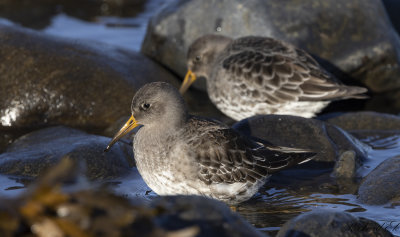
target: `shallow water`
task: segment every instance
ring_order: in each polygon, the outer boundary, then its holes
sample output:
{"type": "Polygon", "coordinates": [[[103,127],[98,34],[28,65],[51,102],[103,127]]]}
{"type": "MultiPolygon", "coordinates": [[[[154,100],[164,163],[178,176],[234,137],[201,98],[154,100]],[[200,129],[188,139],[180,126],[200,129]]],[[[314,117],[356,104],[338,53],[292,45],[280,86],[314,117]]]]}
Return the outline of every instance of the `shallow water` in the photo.
{"type": "MultiPolygon", "coordinates": [[[[327,167],[311,169],[305,165],[276,175],[250,201],[240,204],[236,210],[247,220],[260,230],[274,235],[286,221],[304,212],[319,209],[334,210],[350,212],[354,215],[371,219],[376,221],[395,235],[400,235],[400,203],[396,206],[387,205],[379,206],[372,206],[359,203],[355,194],[357,185],[346,180],[343,184],[334,182],[330,175],[331,168],[327,167]]],[[[380,136],[369,136],[361,140],[374,148],[369,151],[369,158],[359,170],[363,176],[386,159],[400,153],[400,135],[380,136]]],[[[130,199],[139,198],[148,201],[157,196],[144,182],[134,167],[130,176],[107,182],[115,192],[130,199]]],[[[24,191],[25,184],[24,180],[19,180],[13,177],[0,176],[0,197],[14,197],[24,191]]]]}
{"type": "MultiPolygon", "coordinates": [[[[357,201],[356,190],[357,185],[347,181],[343,184],[339,184],[338,187],[329,187],[329,171],[324,174],[314,175],[309,175],[301,179],[292,180],[289,186],[281,188],[268,188],[268,184],[261,190],[256,199],[244,204],[238,210],[246,219],[260,229],[274,235],[285,222],[303,212],[319,209],[346,211],[358,216],[368,218],[376,221],[395,235],[400,235],[400,203],[396,206],[387,205],[379,206],[374,206],[362,204],[357,201]]],[[[400,154],[400,135],[381,136],[375,135],[366,137],[360,140],[373,147],[368,154],[368,159],[358,171],[361,176],[366,175],[384,160],[393,156],[400,154]]]]}
{"type": "MultiPolygon", "coordinates": [[[[354,215],[371,219],[376,221],[395,235],[400,235],[400,204],[396,206],[385,205],[381,206],[374,206],[361,204],[357,201],[356,190],[358,185],[347,180],[342,184],[333,184],[334,180],[330,176],[331,168],[327,167],[320,168],[316,170],[305,167],[290,170],[272,178],[272,184],[268,183],[260,190],[258,194],[249,201],[238,206],[237,210],[243,217],[262,231],[272,234],[276,234],[280,227],[288,220],[302,213],[316,209],[322,209],[344,211],[350,212],[354,215]],[[295,179],[290,175],[296,175],[295,179]],[[277,182],[281,182],[277,186],[277,182]]],[[[380,137],[376,135],[366,137],[361,140],[372,147],[368,154],[369,158],[359,170],[360,175],[365,176],[384,160],[400,153],[400,135],[393,135],[380,137]]],[[[156,196],[147,186],[143,181],[138,174],[132,174],[132,176],[122,180],[114,188],[117,192],[130,198],[139,197],[149,200],[156,196]],[[131,187],[135,187],[133,191],[131,187]]]]}
{"type": "MultiPolygon", "coordinates": [[[[301,213],[316,209],[340,210],[350,212],[355,215],[372,219],[376,221],[396,235],[400,235],[400,227],[395,228],[400,222],[400,206],[371,206],[358,203],[355,193],[357,185],[351,182],[335,183],[330,176],[331,167],[323,167],[316,170],[310,169],[305,165],[296,169],[284,172],[272,178],[272,183],[268,184],[251,200],[240,205],[237,209],[242,216],[262,231],[275,234],[285,222],[301,213]],[[292,175],[297,176],[294,180],[292,175]]],[[[49,25],[41,30],[48,34],[69,38],[93,41],[98,41],[132,50],[138,51],[144,37],[148,19],[164,4],[170,1],[150,0],[146,4],[143,11],[132,17],[123,17],[105,16],[97,17],[92,21],[87,21],[75,18],[61,12],[54,16],[49,25]]],[[[369,135],[362,138],[364,142],[372,147],[369,153],[369,158],[359,170],[360,176],[365,176],[385,159],[400,154],[400,135],[391,134],[387,135],[369,135]]],[[[110,182],[116,192],[130,198],[138,197],[149,200],[156,196],[147,186],[135,171],[130,176],[110,182]]],[[[0,197],[13,197],[24,191],[25,183],[13,177],[0,176],[0,197]]],[[[12,24],[7,20],[0,19],[2,23],[12,24]]]]}

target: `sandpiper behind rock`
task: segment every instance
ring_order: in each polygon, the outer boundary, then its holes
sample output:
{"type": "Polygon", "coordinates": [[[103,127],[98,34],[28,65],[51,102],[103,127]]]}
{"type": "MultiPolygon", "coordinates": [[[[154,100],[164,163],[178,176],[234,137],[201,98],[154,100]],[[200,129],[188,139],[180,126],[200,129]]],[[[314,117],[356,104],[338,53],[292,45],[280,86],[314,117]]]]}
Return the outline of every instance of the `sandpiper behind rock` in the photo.
{"type": "Polygon", "coordinates": [[[263,145],[247,139],[225,125],[217,122],[189,115],[179,91],[169,84],[161,82],[146,84],[135,95],[132,102],[132,115],[130,119],[116,135],[110,143],[107,150],[119,139],[138,125],[143,125],[134,137],[133,146],[137,167],[144,180],[153,191],[160,195],[201,195],[211,197],[233,205],[251,198],[267,180],[270,175],[287,167],[307,161],[313,157],[315,153],[301,149],[289,148],[263,145]]]}
{"type": "Polygon", "coordinates": [[[368,98],[361,93],[368,92],[366,88],[344,85],[321,67],[308,53],[289,44],[272,38],[251,36],[234,39],[220,35],[206,35],[193,42],[188,51],[187,59],[188,71],[180,90],[183,94],[198,77],[203,77],[207,79],[207,89],[210,100],[224,113],[237,121],[258,114],[278,114],[295,115],[305,117],[312,117],[319,112],[333,100],[353,98],[368,98]]]}

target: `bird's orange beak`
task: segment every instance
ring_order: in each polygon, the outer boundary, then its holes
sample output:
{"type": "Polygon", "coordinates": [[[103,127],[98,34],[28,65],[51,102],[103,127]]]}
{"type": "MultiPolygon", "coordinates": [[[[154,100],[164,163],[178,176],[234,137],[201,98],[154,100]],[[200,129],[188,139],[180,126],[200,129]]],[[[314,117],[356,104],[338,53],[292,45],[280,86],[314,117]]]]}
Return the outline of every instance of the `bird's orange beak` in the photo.
{"type": "Polygon", "coordinates": [[[117,133],[113,138],[104,151],[106,152],[119,140],[136,127],[139,126],[139,125],[132,114],[130,118],[117,133]]]}
{"type": "Polygon", "coordinates": [[[196,77],[194,73],[189,69],[180,88],[180,90],[179,90],[181,94],[184,94],[186,91],[190,86],[196,79],[196,77]]]}

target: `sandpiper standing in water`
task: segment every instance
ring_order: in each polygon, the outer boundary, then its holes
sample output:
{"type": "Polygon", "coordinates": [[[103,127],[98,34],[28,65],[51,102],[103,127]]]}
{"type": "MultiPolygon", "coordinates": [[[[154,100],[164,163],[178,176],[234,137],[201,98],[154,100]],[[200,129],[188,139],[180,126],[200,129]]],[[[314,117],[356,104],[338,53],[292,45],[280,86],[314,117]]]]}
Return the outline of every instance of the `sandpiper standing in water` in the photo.
{"type": "Polygon", "coordinates": [[[169,84],[161,81],[144,85],[134,96],[131,107],[132,113],[131,117],[111,141],[106,150],[110,149],[113,144],[138,125],[143,125],[134,136],[133,147],[137,168],[147,185],[155,192],[160,195],[201,195],[220,200],[232,205],[245,201],[253,196],[266,181],[271,174],[291,166],[307,161],[316,154],[307,150],[263,145],[247,139],[225,125],[217,122],[189,115],[183,99],[178,90],[169,84]]]}
{"type": "Polygon", "coordinates": [[[230,117],[237,120],[259,114],[282,114],[306,117],[312,117],[319,112],[333,100],[356,98],[368,98],[361,93],[368,92],[366,88],[344,85],[321,67],[308,53],[289,44],[272,38],[251,36],[234,39],[220,35],[206,35],[195,40],[189,48],[187,56],[188,71],[179,92],[184,93],[198,77],[206,77],[208,95],[217,108],[230,117]]]}

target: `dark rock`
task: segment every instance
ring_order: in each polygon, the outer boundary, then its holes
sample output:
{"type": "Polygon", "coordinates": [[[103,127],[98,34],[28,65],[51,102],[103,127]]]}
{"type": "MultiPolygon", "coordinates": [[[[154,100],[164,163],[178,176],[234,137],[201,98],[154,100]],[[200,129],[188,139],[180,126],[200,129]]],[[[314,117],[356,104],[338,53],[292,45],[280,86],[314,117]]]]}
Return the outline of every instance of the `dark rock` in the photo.
{"type": "MultiPolygon", "coordinates": [[[[15,135],[16,131],[23,131],[27,132],[43,127],[54,125],[64,125],[85,130],[91,133],[102,134],[104,130],[112,125],[122,117],[130,114],[130,104],[135,91],[145,84],[154,81],[166,81],[178,87],[180,83],[175,77],[160,66],[141,54],[97,43],[90,44],[62,39],[20,28],[0,25],[0,58],[3,59],[0,64],[0,133],[10,133],[11,140],[16,138],[20,133],[15,135]]],[[[195,108],[195,114],[212,115],[224,117],[208,100],[194,99],[197,95],[189,94],[184,96],[189,102],[190,108],[195,108]]],[[[5,139],[1,144],[6,144],[10,141],[5,139]]],[[[207,97],[204,92],[203,98],[207,97]]]]}
{"type": "Polygon", "coordinates": [[[1,130],[8,127],[23,128],[48,124],[63,124],[75,127],[86,127],[104,129],[123,115],[129,114],[130,103],[136,89],[151,81],[162,80],[177,84],[173,76],[145,57],[134,52],[126,51],[100,44],[85,44],[61,39],[19,28],[13,28],[0,25],[0,57],[4,59],[0,65],[0,82],[2,86],[0,90],[0,112],[1,130]]]}
{"type": "Polygon", "coordinates": [[[382,1],[385,7],[391,21],[394,27],[400,35],[400,15],[398,14],[400,11],[400,2],[396,0],[384,0],[382,1]]]}
{"type": "Polygon", "coordinates": [[[341,236],[353,237],[360,236],[393,236],[391,233],[383,228],[377,223],[369,219],[356,217],[346,212],[337,212],[326,210],[318,210],[302,214],[288,221],[280,230],[277,235],[277,237],[313,236],[322,236],[326,237],[341,236]]]}
{"type": "Polygon", "coordinates": [[[396,156],[388,159],[383,162],[367,175],[362,181],[358,190],[358,199],[363,203],[373,205],[380,205],[385,204],[391,201],[397,201],[400,197],[400,156],[396,156]]]}
{"type": "Polygon", "coordinates": [[[331,162],[335,162],[344,151],[354,151],[357,165],[360,165],[366,156],[365,145],[341,129],[328,123],[323,122],[318,120],[286,115],[259,115],[240,121],[232,127],[246,135],[268,141],[275,145],[290,147],[310,149],[318,153],[314,159],[316,161],[331,162]]]}
{"type": "Polygon", "coordinates": [[[166,196],[153,201],[152,206],[155,207],[161,207],[167,211],[157,218],[157,223],[164,228],[168,230],[181,229],[193,226],[198,226],[200,230],[198,237],[215,236],[267,236],[259,232],[253,227],[242,219],[238,214],[234,213],[224,204],[215,200],[203,197],[195,196],[166,196]]]}
{"type": "Polygon", "coordinates": [[[5,153],[0,154],[0,173],[11,175],[15,175],[29,177],[36,177],[45,170],[59,162],[62,159],[67,158],[79,162],[85,162],[88,178],[93,179],[109,179],[122,176],[128,173],[133,163],[132,147],[119,142],[118,145],[105,154],[104,150],[110,140],[110,138],[88,134],[74,129],[63,127],[52,127],[33,132],[23,136],[18,139],[8,147],[5,153]]]}
{"type": "Polygon", "coordinates": [[[365,112],[359,112],[347,113],[331,118],[326,121],[343,129],[347,131],[356,130],[392,130],[390,131],[396,130],[400,130],[400,117],[395,115],[373,112],[367,111],[365,112]]]}
{"type": "Polygon", "coordinates": [[[2,153],[7,146],[12,143],[14,139],[24,134],[24,132],[20,132],[16,131],[12,132],[0,131],[0,153],[2,153]]]}
{"type": "Polygon", "coordinates": [[[93,21],[98,16],[105,16],[112,15],[117,16],[132,17],[143,11],[145,6],[146,0],[74,0],[42,0],[36,1],[20,0],[16,1],[10,0],[2,0],[0,3],[0,17],[7,18],[24,26],[39,29],[44,28],[50,24],[52,17],[61,12],[65,13],[74,17],[89,21],[93,21]]]}
{"type": "MultiPolygon", "coordinates": [[[[374,92],[398,91],[400,87],[400,77],[399,58],[397,53],[400,48],[400,41],[391,25],[382,2],[378,0],[345,0],[316,2],[310,5],[308,1],[289,0],[284,2],[279,0],[260,0],[243,3],[239,0],[176,0],[151,19],[142,48],[143,52],[183,76],[186,70],[186,53],[189,46],[199,36],[209,33],[219,33],[237,38],[241,36],[252,35],[268,36],[289,42],[317,56],[328,70],[338,75],[343,80],[354,78],[361,84],[365,85],[374,92]]],[[[400,103],[396,104],[396,109],[400,112],[400,103]]]]}
{"type": "Polygon", "coordinates": [[[356,175],[357,164],[356,157],[356,153],[352,150],[348,151],[346,151],[342,153],[335,164],[333,175],[336,177],[345,178],[354,178],[356,175]]]}
{"type": "Polygon", "coordinates": [[[400,112],[400,91],[396,89],[393,90],[378,94],[374,94],[372,98],[367,101],[366,101],[364,110],[371,111],[375,111],[383,113],[399,114],[400,112]]]}

